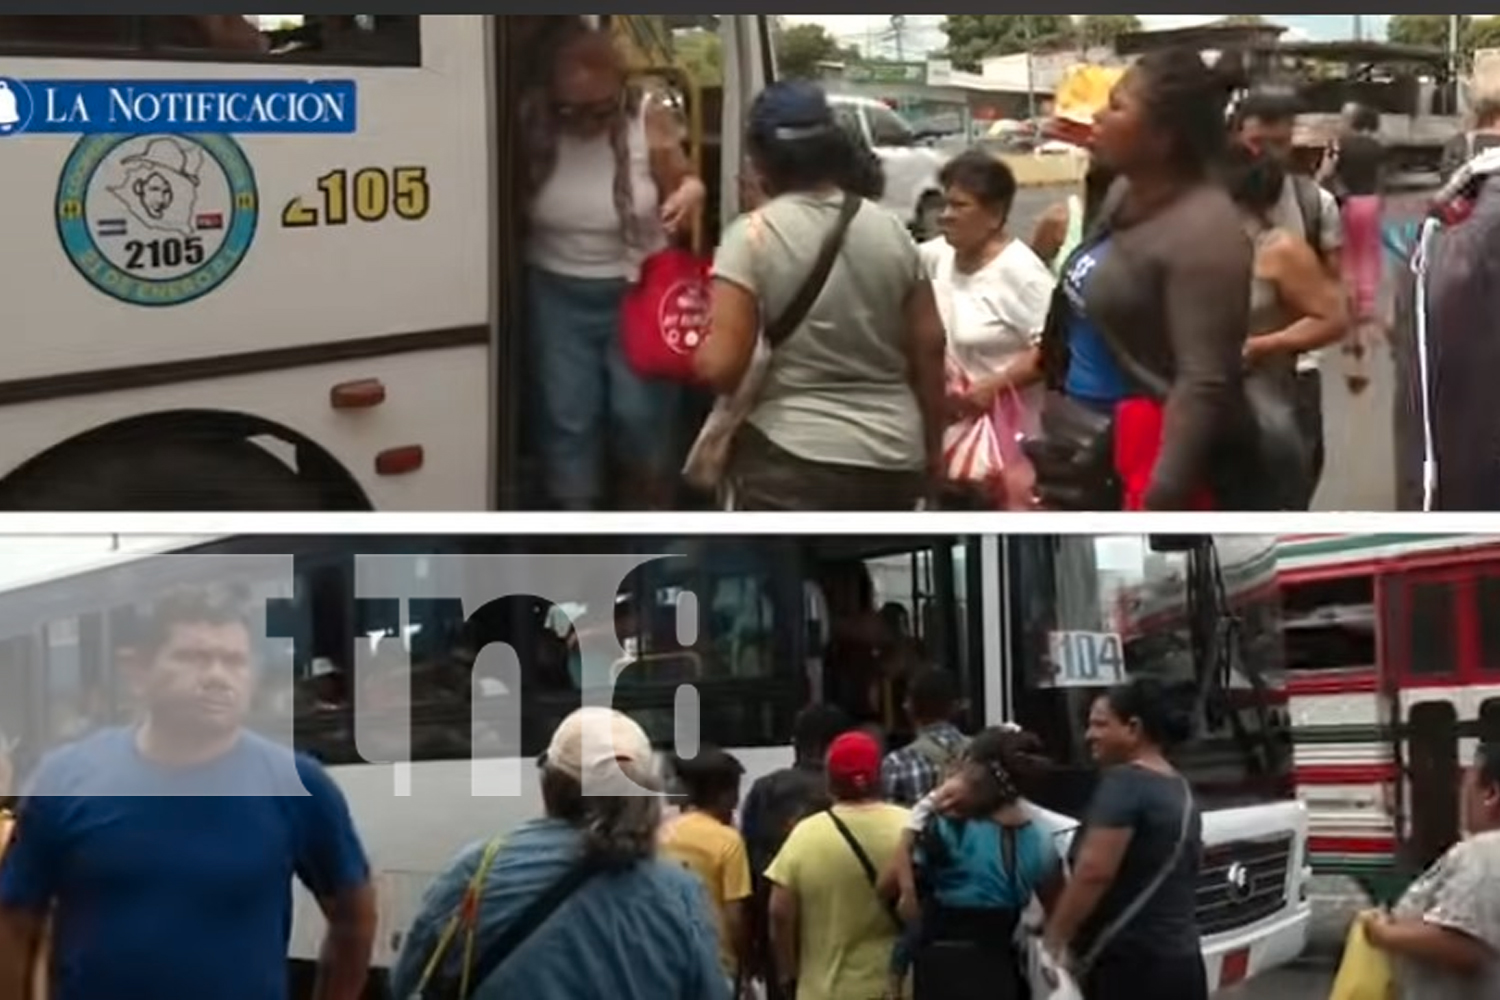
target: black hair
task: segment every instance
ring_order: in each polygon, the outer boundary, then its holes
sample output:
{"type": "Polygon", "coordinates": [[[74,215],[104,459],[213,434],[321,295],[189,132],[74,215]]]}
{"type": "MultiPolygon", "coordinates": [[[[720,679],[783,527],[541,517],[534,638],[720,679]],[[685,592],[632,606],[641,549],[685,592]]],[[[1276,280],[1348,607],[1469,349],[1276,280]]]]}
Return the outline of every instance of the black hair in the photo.
{"type": "Polygon", "coordinates": [[[1010,167],[997,157],[982,150],[972,149],[960,154],[947,162],[939,172],[939,183],[944,190],[955,187],[971,196],[984,207],[998,213],[1004,220],[1008,218],[1017,193],[1017,181],[1010,167]]]}
{"type": "Polygon", "coordinates": [[[907,693],[913,715],[921,722],[949,721],[960,698],[957,680],[950,672],[941,669],[929,668],[921,671],[910,682],[907,693]]]}
{"type": "Polygon", "coordinates": [[[1350,109],[1349,118],[1349,125],[1355,132],[1365,134],[1373,134],[1379,132],[1381,121],[1379,113],[1371,107],[1361,104],[1356,104],[1350,109]]]}
{"type": "Polygon", "coordinates": [[[204,587],[178,589],[163,594],[154,604],[149,615],[145,616],[134,636],[137,651],[148,657],[157,653],[172,639],[176,630],[182,627],[201,625],[216,626],[240,626],[253,635],[242,594],[236,590],[227,588],[204,587]]]}
{"type": "Polygon", "coordinates": [[[1171,137],[1170,158],[1174,167],[1185,175],[1198,176],[1206,173],[1225,148],[1228,132],[1226,116],[1230,95],[1240,84],[1240,72],[1228,67],[1221,71],[1210,67],[1195,48],[1175,46],[1143,54],[1132,69],[1141,83],[1141,96],[1145,113],[1153,124],[1171,137]]]}
{"type": "Polygon", "coordinates": [[[1092,160],[1088,168],[1083,181],[1083,228],[1087,232],[1096,220],[1108,196],[1119,176],[1117,172],[1096,160],[1092,160]]]}
{"type": "Polygon", "coordinates": [[[1280,86],[1263,86],[1250,92],[1236,107],[1234,115],[1234,127],[1236,131],[1252,120],[1258,120],[1266,124],[1285,124],[1294,121],[1303,112],[1303,102],[1294,89],[1280,86]]]}
{"type": "Polygon", "coordinates": [[[741,762],[731,754],[717,747],[701,745],[696,756],[691,758],[673,757],[672,766],[689,804],[698,808],[712,808],[737,790],[746,771],[741,762]]]}
{"type": "Polygon", "coordinates": [[[886,181],[883,161],[862,135],[857,135],[846,129],[841,129],[849,148],[844,158],[843,176],[836,179],[838,186],[847,192],[871,201],[880,201],[885,197],[886,181]]]}
{"type": "Polygon", "coordinates": [[[1500,742],[1492,742],[1488,741],[1480,744],[1475,756],[1475,764],[1481,783],[1487,788],[1500,788],[1500,742]]]}
{"type": "Polygon", "coordinates": [[[1192,738],[1195,728],[1191,712],[1181,706],[1181,700],[1160,680],[1150,677],[1140,677],[1111,689],[1102,697],[1113,713],[1121,721],[1138,723],[1145,738],[1161,749],[1166,750],[1186,742],[1192,738]]]}
{"type": "Polygon", "coordinates": [[[1263,221],[1268,221],[1270,214],[1280,201],[1287,178],[1286,171],[1277,158],[1263,151],[1254,149],[1242,143],[1231,143],[1222,160],[1219,172],[1221,180],[1226,190],[1237,205],[1263,221]]]}
{"type": "Polygon", "coordinates": [[[853,722],[847,713],[837,705],[821,704],[812,704],[800,711],[793,721],[793,743],[799,759],[821,763],[833,741],[853,728],[853,722]]]}
{"type": "Polygon", "coordinates": [[[1041,747],[1034,735],[1001,728],[990,728],[976,735],[965,750],[964,763],[975,781],[974,812],[978,815],[986,815],[1000,808],[1014,804],[1022,798],[1021,781],[1024,773],[1033,766],[1034,754],[1041,747]]]}

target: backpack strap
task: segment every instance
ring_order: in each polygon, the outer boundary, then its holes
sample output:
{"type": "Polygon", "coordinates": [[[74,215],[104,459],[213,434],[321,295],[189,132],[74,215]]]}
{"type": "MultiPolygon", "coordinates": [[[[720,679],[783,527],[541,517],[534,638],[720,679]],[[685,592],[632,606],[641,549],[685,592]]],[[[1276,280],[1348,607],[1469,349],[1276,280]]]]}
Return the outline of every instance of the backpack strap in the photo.
{"type": "Polygon", "coordinates": [[[779,348],[801,327],[825,289],[844,246],[850,226],[862,207],[864,199],[852,193],[845,193],[837,219],[824,240],[812,271],[784,311],[765,326],[763,335],[771,348],[779,348]]]}
{"type": "Polygon", "coordinates": [[[946,747],[930,734],[921,734],[910,745],[911,750],[940,771],[944,769],[961,756],[967,744],[966,739],[951,747],[946,747]]]}
{"type": "Polygon", "coordinates": [[[439,969],[462,931],[464,936],[465,960],[461,976],[458,997],[467,997],[470,990],[470,975],[477,932],[480,900],[490,872],[503,844],[503,838],[495,837],[486,844],[475,871],[465,888],[458,905],[452,913],[424,967],[415,992],[418,997],[428,996],[430,987],[436,982],[439,969]]]}

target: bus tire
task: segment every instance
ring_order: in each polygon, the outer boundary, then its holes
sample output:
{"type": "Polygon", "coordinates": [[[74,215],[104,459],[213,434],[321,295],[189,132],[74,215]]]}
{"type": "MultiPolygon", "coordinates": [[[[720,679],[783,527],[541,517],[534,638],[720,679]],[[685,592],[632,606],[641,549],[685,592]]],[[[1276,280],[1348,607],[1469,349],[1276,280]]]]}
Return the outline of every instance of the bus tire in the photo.
{"type": "Polygon", "coordinates": [[[245,439],[204,438],[194,439],[101,440],[29,465],[0,485],[0,510],[20,511],[131,512],[220,512],[265,511],[306,512],[348,508],[331,500],[316,484],[303,479],[270,453],[245,439]]]}

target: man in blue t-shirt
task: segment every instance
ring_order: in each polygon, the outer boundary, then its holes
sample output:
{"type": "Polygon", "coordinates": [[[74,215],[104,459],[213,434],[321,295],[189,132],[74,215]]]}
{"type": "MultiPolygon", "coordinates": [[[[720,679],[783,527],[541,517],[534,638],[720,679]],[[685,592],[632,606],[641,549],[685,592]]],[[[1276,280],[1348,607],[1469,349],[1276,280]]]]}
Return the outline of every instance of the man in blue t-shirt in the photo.
{"type": "Polygon", "coordinates": [[[316,897],[328,921],[319,996],[328,1000],[357,1000],[365,986],[376,918],[369,868],[344,797],[318,763],[243,730],[256,680],[250,629],[237,608],[199,591],[163,599],[141,637],[135,668],[146,718],[137,728],[104,730],[45,757],[21,802],[12,845],[0,863],[0,998],[26,997],[47,921],[51,921],[50,986],[53,1000],[286,1000],[286,958],[292,921],[292,878],[299,879],[316,897]]]}

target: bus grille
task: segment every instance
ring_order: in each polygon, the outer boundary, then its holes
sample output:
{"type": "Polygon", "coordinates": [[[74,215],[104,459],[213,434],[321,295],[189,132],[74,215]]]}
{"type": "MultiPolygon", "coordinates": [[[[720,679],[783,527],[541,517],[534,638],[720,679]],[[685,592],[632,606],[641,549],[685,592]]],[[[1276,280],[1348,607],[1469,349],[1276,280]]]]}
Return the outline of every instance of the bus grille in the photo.
{"type": "Polygon", "coordinates": [[[1211,936],[1244,928],[1280,912],[1286,906],[1288,877],[1295,841],[1290,835],[1280,835],[1272,838],[1236,841],[1206,849],[1197,890],[1197,917],[1202,935],[1211,936]]]}

